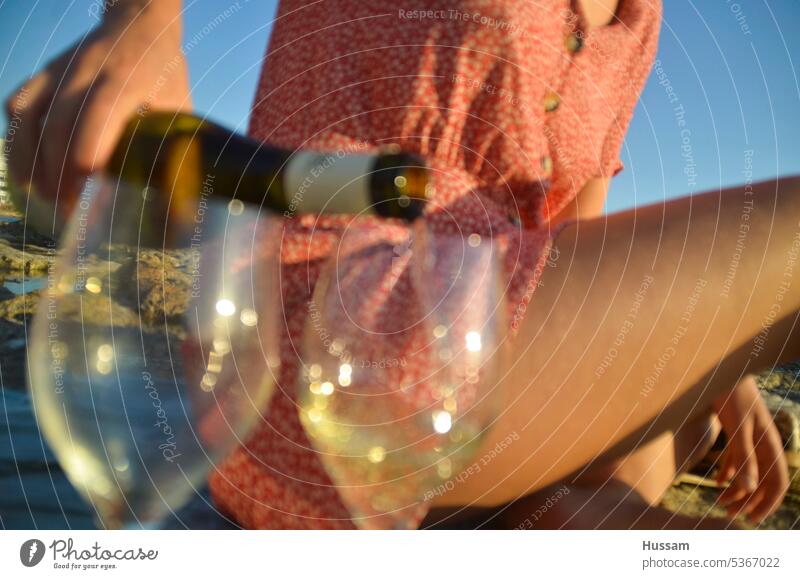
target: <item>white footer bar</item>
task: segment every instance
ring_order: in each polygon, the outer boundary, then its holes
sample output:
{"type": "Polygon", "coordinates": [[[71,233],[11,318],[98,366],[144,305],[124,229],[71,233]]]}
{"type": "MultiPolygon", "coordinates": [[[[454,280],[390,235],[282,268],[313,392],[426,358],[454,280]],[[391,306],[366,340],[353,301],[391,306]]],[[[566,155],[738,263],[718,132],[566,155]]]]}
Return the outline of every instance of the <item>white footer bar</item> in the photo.
{"type": "Polygon", "coordinates": [[[256,576],[272,578],[319,577],[324,579],[401,577],[405,579],[478,577],[496,579],[509,576],[548,577],[579,573],[616,577],[665,576],[740,577],[799,577],[800,533],[789,531],[429,531],[388,532],[265,531],[1,531],[0,536],[0,574],[5,577],[95,576],[100,577],[170,577],[174,574],[196,573],[200,576],[233,579],[256,576]]]}

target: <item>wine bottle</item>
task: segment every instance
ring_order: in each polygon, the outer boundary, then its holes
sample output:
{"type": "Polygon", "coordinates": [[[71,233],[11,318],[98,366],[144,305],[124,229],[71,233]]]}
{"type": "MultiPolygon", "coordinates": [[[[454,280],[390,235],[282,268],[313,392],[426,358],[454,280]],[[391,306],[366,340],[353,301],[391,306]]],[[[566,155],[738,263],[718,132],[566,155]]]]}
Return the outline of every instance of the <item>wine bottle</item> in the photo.
{"type": "MultiPolygon", "coordinates": [[[[163,205],[166,221],[192,220],[200,196],[221,196],[259,207],[287,217],[302,213],[371,215],[412,221],[421,215],[429,185],[428,172],[424,160],[419,156],[403,152],[383,151],[367,154],[284,149],[265,144],[233,132],[217,124],[190,114],[170,112],[150,112],[134,117],[129,121],[107,165],[102,172],[104,176],[141,190],[151,198],[151,190],[163,205]]],[[[42,201],[32,191],[28,201],[17,191],[12,197],[23,210],[28,202],[30,220],[36,229],[52,229],[52,211],[44,220],[30,214],[35,203],[36,213],[42,213],[42,201]]]]}

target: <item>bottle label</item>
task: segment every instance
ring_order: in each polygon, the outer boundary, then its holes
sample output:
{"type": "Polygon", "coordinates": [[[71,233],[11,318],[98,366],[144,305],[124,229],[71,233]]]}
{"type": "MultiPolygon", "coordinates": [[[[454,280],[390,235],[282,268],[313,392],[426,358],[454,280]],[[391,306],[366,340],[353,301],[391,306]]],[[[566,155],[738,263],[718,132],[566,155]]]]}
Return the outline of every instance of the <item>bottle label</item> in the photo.
{"type": "Polygon", "coordinates": [[[344,214],[375,213],[371,208],[373,202],[370,193],[370,174],[376,158],[372,155],[351,155],[341,152],[335,153],[297,152],[287,163],[284,180],[289,211],[293,213],[325,213],[344,214]]]}

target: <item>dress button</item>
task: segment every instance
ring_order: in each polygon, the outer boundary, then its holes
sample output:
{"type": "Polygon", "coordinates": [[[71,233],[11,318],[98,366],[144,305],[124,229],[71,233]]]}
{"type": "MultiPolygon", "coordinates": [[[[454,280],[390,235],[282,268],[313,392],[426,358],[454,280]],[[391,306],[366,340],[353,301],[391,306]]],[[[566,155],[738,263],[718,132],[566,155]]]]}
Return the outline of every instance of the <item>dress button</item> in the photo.
{"type": "Polygon", "coordinates": [[[545,112],[551,112],[555,111],[558,107],[560,103],[560,99],[559,95],[551,91],[545,97],[544,102],[544,106],[545,112]]]}
{"type": "Polygon", "coordinates": [[[544,174],[549,176],[552,172],[553,166],[552,158],[546,155],[541,158],[541,168],[544,174]]]}
{"type": "Polygon", "coordinates": [[[566,47],[569,52],[573,54],[577,53],[582,49],[583,45],[583,39],[575,33],[572,33],[567,36],[565,40],[566,47]]]}

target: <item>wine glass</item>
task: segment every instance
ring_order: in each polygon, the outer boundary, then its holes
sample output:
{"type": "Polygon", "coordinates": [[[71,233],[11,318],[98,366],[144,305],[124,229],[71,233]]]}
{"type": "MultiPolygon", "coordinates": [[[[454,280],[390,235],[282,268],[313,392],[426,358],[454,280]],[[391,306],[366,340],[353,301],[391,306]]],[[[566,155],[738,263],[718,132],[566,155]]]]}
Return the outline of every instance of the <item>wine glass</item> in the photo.
{"type": "Polygon", "coordinates": [[[499,408],[494,388],[506,351],[503,285],[498,251],[490,239],[433,232],[422,220],[413,229],[396,227],[393,243],[368,241],[374,238],[357,224],[343,234],[338,252],[321,272],[311,300],[302,344],[303,368],[298,397],[300,417],[311,441],[359,528],[411,528],[425,512],[425,501],[449,489],[451,479],[467,468],[499,408]]]}
{"type": "Polygon", "coordinates": [[[278,220],[236,201],[214,196],[204,185],[192,211],[170,212],[162,192],[97,175],[87,185],[61,238],[61,250],[55,258],[33,322],[29,355],[30,388],[38,423],[69,479],[93,506],[103,527],[112,528],[155,528],[191,498],[211,470],[251,430],[272,393],[278,361],[276,335],[279,319],[275,249],[278,220]]]}

